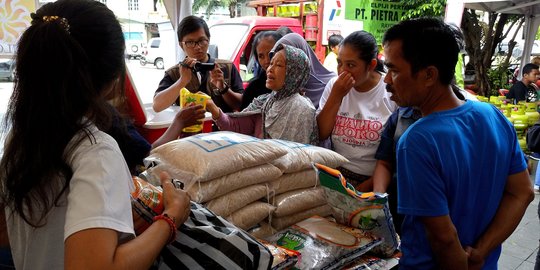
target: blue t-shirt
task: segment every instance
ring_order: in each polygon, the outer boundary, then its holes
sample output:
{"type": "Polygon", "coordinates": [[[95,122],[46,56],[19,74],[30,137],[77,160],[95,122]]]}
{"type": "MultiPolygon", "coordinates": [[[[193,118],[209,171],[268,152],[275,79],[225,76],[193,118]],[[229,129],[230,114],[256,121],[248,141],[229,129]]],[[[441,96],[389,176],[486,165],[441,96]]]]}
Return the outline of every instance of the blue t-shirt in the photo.
{"type": "Polygon", "coordinates": [[[408,127],[421,118],[421,112],[411,107],[400,107],[395,111],[393,112],[385,124],[383,132],[381,134],[381,138],[375,157],[378,160],[384,160],[391,163],[391,164],[395,164],[396,154],[396,146],[399,139],[408,128],[408,127]]]}
{"type": "MultiPolygon", "coordinates": [[[[436,263],[420,217],[425,216],[440,216],[449,215],[456,229],[462,246],[473,245],[489,225],[499,206],[508,176],[526,170],[526,162],[519,146],[514,128],[494,106],[484,103],[467,101],[462,106],[449,110],[433,113],[417,121],[404,133],[397,146],[398,196],[398,212],[405,215],[402,230],[402,245],[403,257],[400,262],[400,269],[436,269],[436,263]]],[[[497,269],[497,263],[500,253],[500,246],[486,258],[484,269],[497,269]]]]}
{"type": "Polygon", "coordinates": [[[381,134],[381,138],[375,157],[378,160],[383,160],[391,164],[391,170],[393,173],[391,181],[387,188],[389,209],[392,215],[395,229],[397,233],[401,235],[401,226],[404,216],[397,213],[397,190],[396,165],[396,146],[399,139],[408,128],[416,121],[422,117],[420,111],[411,107],[400,107],[395,111],[394,111],[385,124],[384,130],[381,134]]]}

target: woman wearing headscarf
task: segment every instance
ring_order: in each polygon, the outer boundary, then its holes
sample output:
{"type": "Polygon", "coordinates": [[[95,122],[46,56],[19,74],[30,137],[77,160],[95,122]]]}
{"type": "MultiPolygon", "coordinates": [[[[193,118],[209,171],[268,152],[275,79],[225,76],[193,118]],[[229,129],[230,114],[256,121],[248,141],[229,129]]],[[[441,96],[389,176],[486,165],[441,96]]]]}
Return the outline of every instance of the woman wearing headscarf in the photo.
{"type": "Polygon", "coordinates": [[[255,98],[251,104],[240,113],[224,114],[211,100],[207,101],[207,108],[220,129],[237,132],[262,138],[282,139],[301,143],[318,144],[318,130],[315,119],[315,108],[309,100],[300,93],[308,80],[310,63],[308,57],[302,50],[290,46],[282,45],[276,48],[267,71],[266,87],[272,90],[272,92],[255,98]]]}
{"type": "Polygon", "coordinates": [[[329,80],[337,76],[337,74],[325,68],[318,59],[311,47],[303,37],[296,33],[291,33],[284,36],[275,43],[274,50],[281,44],[289,45],[302,50],[308,57],[310,61],[309,78],[303,90],[305,96],[307,96],[312,102],[316,109],[318,108],[320,99],[325,87],[329,80]]]}

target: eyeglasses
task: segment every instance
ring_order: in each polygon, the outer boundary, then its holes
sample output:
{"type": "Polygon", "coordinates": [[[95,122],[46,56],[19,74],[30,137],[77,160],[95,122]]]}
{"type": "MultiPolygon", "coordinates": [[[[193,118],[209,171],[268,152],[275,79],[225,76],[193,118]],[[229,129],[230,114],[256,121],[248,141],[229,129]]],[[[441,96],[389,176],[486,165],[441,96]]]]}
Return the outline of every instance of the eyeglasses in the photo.
{"type": "Polygon", "coordinates": [[[182,42],[186,47],[191,48],[195,48],[193,47],[198,46],[203,47],[208,45],[209,44],[209,40],[205,39],[202,39],[198,41],[186,41],[182,42]]]}

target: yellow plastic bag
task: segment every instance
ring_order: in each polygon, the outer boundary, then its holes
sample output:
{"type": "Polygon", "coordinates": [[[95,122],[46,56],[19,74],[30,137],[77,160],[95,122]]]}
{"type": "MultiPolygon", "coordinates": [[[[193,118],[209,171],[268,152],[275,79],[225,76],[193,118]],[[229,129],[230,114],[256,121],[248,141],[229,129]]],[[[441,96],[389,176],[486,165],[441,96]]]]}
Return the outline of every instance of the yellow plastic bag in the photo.
{"type": "MultiPolygon", "coordinates": [[[[186,88],[182,88],[180,91],[180,107],[182,108],[194,105],[203,105],[203,109],[206,109],[206,100],[210,99],[211,97],[205,94],[200,92],[198,93],[192,93],[188,90],[186,88]]],[[[184,132],[194,133],[201,132],[203,127],[203,123],[199,124],[198,124],[187,127],[181,130],[184,132]]]]}

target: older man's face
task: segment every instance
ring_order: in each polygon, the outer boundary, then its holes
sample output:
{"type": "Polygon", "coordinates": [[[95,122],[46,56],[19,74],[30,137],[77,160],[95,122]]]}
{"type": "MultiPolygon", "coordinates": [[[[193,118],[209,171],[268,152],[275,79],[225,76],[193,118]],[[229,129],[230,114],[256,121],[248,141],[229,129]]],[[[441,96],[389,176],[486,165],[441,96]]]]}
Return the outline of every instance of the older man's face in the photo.
{"type": "Polygon", "coordinates": [[[387,66],[388,70],[384,80],[387,85],[386,87],[388,92],[392,93],[391,100],[395,101],[399,106],[408,107],[419,107],[423,104],[430,94],[430,90],[426,83],[430,78],[425,69],[420,70],[413,75],[412,72],[410,63],[405,60],[402,53],[402,40],[395,40],[384,44],[385,65],[387,66]]]}

